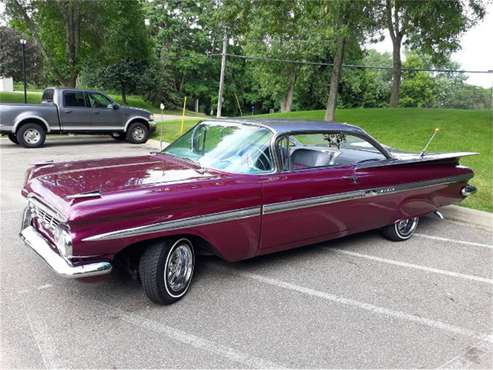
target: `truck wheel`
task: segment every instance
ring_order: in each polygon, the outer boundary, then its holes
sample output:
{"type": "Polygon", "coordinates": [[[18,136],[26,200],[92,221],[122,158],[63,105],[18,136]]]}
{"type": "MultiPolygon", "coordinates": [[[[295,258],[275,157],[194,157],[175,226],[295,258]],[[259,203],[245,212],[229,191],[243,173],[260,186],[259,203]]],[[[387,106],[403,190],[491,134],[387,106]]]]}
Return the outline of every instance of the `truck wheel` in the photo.
{"type": "Polygon", "coordinates": [[[143,123],[139,122],[137,122],[130,125],[127,131],[126,138],[127,141],[134,144],[140,144],[144,143],[148,140],[149,134],[149,130],[147,126],[143,123]]]}
{"type": "Polygon", "coordinates": [[[419,221],[419,217],[415,217],[407,219],[401,220],[391,225],[384,227],[381,231],[384,237],[392,241],[403,241],[411,238],[416,230],[419,221]]]}
{"type": "Polygon", "coordinates": [[[149,299],[155,303],[162,304],[170,304],[175,302],[182,298],[187,292],[190,286],[194,272],[195,260],[195,253],[192,243],[186,237],[173,240],[158,241],[151,244],[147,247],[139,262],[139,275],[145,292],[149,299]]]}
{"type": "Polygon", "coordinates": [[[19,144],[25,147],[30,148],[35,148],[40,147],[44,144],[46,137],[46,132],[45,128],[41,125],[37,123],[28,123],[21,126],[18,130],[16,134],[16,138],[19,144]]]}
{"type": "Polygon", "coordinates": [[[126,139],[126,137],[125,133],[121,133],[115,132],[116,133],[112,133],[111,136],[116,140],[117,140],[121,141],[126,139]]]}
{"type": "Polygon", "coordinates": [[[17,144],[18,144],[18,142],[15,134],[11,133],[9,133],[8,136],[9,140],[14,143],[17,144]]]}

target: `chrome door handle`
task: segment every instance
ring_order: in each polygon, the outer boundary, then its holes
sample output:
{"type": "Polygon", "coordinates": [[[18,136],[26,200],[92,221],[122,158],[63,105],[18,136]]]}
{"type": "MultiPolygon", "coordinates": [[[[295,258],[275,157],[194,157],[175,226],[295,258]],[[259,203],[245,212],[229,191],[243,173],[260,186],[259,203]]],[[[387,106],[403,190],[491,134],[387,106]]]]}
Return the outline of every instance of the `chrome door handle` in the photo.
{"type": "Polygon", "coordinates": [[[354,183],[357,183],[358,181],[358,176],[354,175],[350,175],[352,176],[344,176],[341,178],[345,179],[350,180],[354,183]]]}

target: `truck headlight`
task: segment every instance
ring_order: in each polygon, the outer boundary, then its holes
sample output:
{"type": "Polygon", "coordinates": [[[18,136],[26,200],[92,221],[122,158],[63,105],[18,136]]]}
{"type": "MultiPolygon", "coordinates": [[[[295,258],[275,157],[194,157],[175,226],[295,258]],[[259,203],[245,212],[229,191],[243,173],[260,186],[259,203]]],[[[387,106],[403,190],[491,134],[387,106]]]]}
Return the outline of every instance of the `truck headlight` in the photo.
{"type": "Polygon", "coordinates": [[[65,258],[69,258],[72,257],[72,239],[69,232],[61,227],[59,226],[55,228],[54,237],[55,244],[61,256],[65,258]]]}

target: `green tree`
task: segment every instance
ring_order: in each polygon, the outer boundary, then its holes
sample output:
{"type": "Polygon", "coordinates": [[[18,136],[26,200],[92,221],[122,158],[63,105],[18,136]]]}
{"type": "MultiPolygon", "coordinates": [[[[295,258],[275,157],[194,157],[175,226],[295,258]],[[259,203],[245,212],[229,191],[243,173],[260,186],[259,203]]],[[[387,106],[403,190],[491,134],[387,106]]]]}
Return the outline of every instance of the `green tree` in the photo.
{"type": "Polygon", "coordinates": [[[342,70],[342,65],[348,50],[358,49],[369,36],[374,34],[377,30],[374,1],[355,0],[355,1],[336,0],[328,2],[322,2],[321,14],[324,18],[326,27],[326,32],[332,33],[334,54],[333,65],[330,78],[330,84],[325,113],[325,120],[330,121],[335,120],[335,111],[337,103],[337,97],[342,70]]]}
{"type": "Polygon", "coordinates": [[[136,92],[149,65],[150,51],[150,44],[144,18],[144,10],[140,0],[105,0],[104,5],[104,14],[105,24],[102,49],[100,53],[100,70],[99,77],[103,85],[107,88],[120,90],[123,104],[127,104],[126,96],[130,92],[136,92]]]}
{"type": "Polygon", "coordinates": [[[76,85],[78,76],[83,68],[84,62],[90,55],[98,51],[100,43],[102,24],[101,10],[102,2],[92,2],[80,0],[6,0],[6,13],[11,19],[11,24],[17,29],[30,35],[37,43],[44,58],[45,64],[50,75],[58,84],[71,87],[76,85]]]}
{"type": "MultiPolygon", "coordinates": [[[[22,35],[13,29],[8,27],[0,27],[0,76],[12,77],[16,81],[20,81],[23,79],[22,62],[22,55],[20,41],[22,39],[22,35]]],[[[43,68],[42,63],[42,56],[37,43],[32,40],[28,40],[25,51],[26,55],[26,71],[28,82],[38,85],[42,83],[44,77],[42,72],[43,68]]]]}
{"type": "Polygon", "coordinates": [[[390,106],[394,107],[399,105],[401,77],[402,73],[401,49],[403,43],[412,50],[419,50],[425,54],[430,55],[435,63],[445,60],[450,53],[460,47],[459,39],[461,34],[473,25],[478,20],[483,18],[485,13],[484,5],[482,0],[471,0],[467,2],[460,0],[430,0],[426,1],[404,0],[381,0],[383,27],[387,27],[393,46],[393,59],[392,86],[390,100],[390,106]]]}

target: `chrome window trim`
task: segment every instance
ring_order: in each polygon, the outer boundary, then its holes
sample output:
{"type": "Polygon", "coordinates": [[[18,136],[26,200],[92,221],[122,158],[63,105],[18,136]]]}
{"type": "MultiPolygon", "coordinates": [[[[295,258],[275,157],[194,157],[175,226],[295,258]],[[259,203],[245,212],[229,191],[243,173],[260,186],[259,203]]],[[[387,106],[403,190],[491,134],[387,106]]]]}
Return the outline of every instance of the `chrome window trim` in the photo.
{"type": "Polygon", "coordinates": [[[256,207],[246,208],[231,211],[227,211],[196,216],[147,225],[104,233],[82,239],[82,241],[93,241],[117,239],[136,236],[151,233],[194,227],[230,221],[234,221],[257,216],[261,216],[262,210],[261,206],[256,207]]]}
{"type": "Polygon", "coordinates": [[[305,198],[281,202],[272,203],[261,206],[201,215],[131,228],[99,234],[82,239],[82,241],[89,241],[110,240],[136,236],[151,233],[181,229],[243,219],[258,216],[330,204],[349,200],[393,194],[405,191],[422,189],[439,185],[445,185],[469,180],[473,175],[467,174],[436,179],[375,188],[371,188],[316,197],[305,198]]]}

